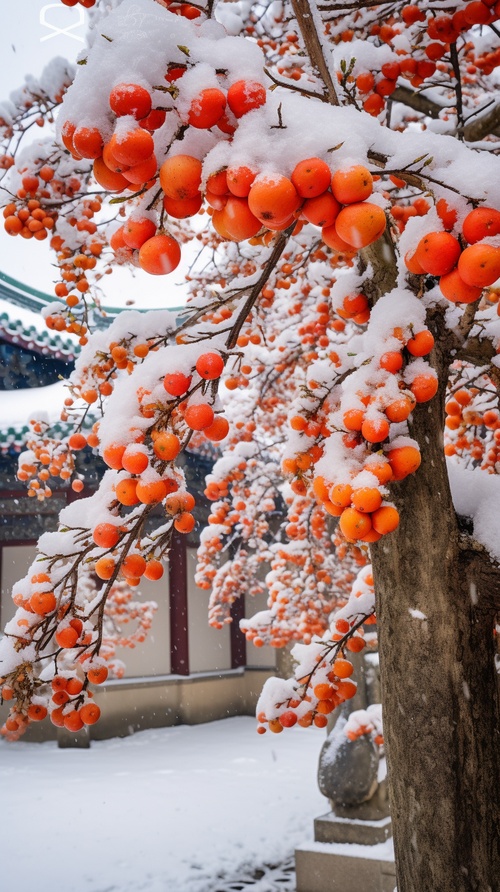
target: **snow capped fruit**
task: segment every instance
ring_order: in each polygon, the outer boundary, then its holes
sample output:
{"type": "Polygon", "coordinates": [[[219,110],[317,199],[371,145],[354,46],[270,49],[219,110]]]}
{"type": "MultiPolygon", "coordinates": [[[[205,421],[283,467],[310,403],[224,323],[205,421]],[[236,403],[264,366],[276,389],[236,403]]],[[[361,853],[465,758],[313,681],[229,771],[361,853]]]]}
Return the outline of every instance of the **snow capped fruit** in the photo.
{"type": "Polygon", "coordinates": [[[421,463],[421,455],[419,449],[410,445],[397,447],[390,450],[387,455],[393,474],[394,480],[401,480],[413,473],[417,470],[421,463]]]}
{"type": "Polygon", "coordinates": [[[201,91],[201,93],[192,101],[188,116],[188,123],[192,126],[199,129],[208,129],[216,125],[223,114],[226,106],[226,98],[223,92],[216,88],[209,88],[201,91]]]}
{"type": "Polygon", "coordinates": [[[126,448],[123,457],[123,468],[130,473],[135,474],[140,474],[148,467],[149,461],[146,451],[143,451],[144,447],[137,446],[136,444],[129,444],[126,448]]]}
{"type": "Polygon", "coordinates": [[[77,127],[73,135],[73,144],[77,152],[84,158],[91,159],[95,159],[101,156],[103,147],[103,140],[101,134],[97,128],[81,127],[77,127]]]}
{"type": "Polygon", "coordinates": [[[146,482],[138,481],[136,489],[136,493],[138,500],[144,504],[152,504],[162,502],[167,493],[166,486],[163,480],[157,480],[159,481],[146,482]]]}
{"type": "Polygon", "coordinates": [[[196,370],[201,377],[208,380],[218,379],[222,373],[224,366],[224,362],[222,358],[219,354],[212,352],[201,354],[196,363],[196,370]]]}
{"type": "Polygon", "coordinates": [[[285,223],[288,219],[298,208],[300,204],[300,198],[292,182],[287,177],[277,175],[273,176],[258,176],[252,185],[248,197],[248,203],[251,211],[264,225],[285,223]]]}
{"type": "Polygon", "coordinates": [[[365,419],[362,424],[361,429],[362,436],[369,442],[376,443],[382,442],[389,435],[389,425],[385,417],[381,413],[378,416],[365,419]]]}
{"type": "Polygon", "coordinates": [[[227,187],[232,194],[237,197],[247,197],[251,187],[256,177],[256,172],[245,166],[240,166],[236,167],[229,167],[226,171],[226,177],[227,187]]]}
{"type": "Polygon", "coordinates": [[[131,115],[138,120],[145,118],[151,111],[152,104],[149,92],[143,87],[137,84],[129,83],[120,83],[112,89],[109,98],[109,106],[116,116],[122,116],[131,115]]]}
{"type": "Polygon", "coordinates": [[[153,138],[149,132],[137,126],[135,129],[127,131],[123,134],[113,136],[112,149],[112,154],[118,163],[130,167],[137,165],[144,162],[152,156],[154,152],[154,143],[153,138]]]}
{"type": "Polygon", "coordinates": [[[139,265],[146,272],[153,275],[163,275],[172,272],[179,264],[181,257],[181,250],[177,241],[170,236],[160,234],[153,237],[144,242],[139,251],[139,265]]]}
{"type": "Polygon", "coordinates": [[[166,392],[173,396],[181,396],[187,392],[191,384],[191,376],[187,376],[180,372],[175,372],[166,375],[163,381],[163,385],[166,392]]]}
{"type": "Polygon", "coordinates": [[[364,201],[372,194],[373,188],[373,178],[367,168],[362,165],[355,165],[349,168],[341,170],[337,170],[333,175],[331,182],[331,186],[333,194],[339,203],[345,205],[364,201]]]}
{"type": "Polygon", "coordinates": [[[436,374],[430,372],[417,375],[413,380],[410,386],[410,389],[414,396],[417,403],[425,402],[433,398],[437,392],[438,388],[438,380],[436,374]]]}
{"type": "Polygon", "coordinates": [[[241,80],[234,83],[229,89],[227,95],[227,104],[237,119],[251,111],[265,104],[266,100],[266,91],[263,85],[254,81],[241,80]]]}

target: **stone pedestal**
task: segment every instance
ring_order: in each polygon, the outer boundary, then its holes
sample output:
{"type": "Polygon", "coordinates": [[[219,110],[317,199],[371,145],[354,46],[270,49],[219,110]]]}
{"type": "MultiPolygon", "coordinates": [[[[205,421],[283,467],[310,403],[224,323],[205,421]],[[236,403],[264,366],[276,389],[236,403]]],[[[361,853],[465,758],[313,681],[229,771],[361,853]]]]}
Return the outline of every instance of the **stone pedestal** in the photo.
{"type": "Polygon", "coordinates": [[[396,885],[394,859],[391,838],[384,843],[373,846],[365,846],[344,844],[315,842],[299,846],[295,851],[296,869],[296,892],[373,892],[394,892],[396,885]]]}
{"type": "Polygon", "coordinates": [[[391,835],[391,817],[386,817],[376,820],[366,820],[340,817],[332,811],[314,820],[314,838],[316,842],[327,843],[344,843],[371,846],[385,842],[391,835]]]}

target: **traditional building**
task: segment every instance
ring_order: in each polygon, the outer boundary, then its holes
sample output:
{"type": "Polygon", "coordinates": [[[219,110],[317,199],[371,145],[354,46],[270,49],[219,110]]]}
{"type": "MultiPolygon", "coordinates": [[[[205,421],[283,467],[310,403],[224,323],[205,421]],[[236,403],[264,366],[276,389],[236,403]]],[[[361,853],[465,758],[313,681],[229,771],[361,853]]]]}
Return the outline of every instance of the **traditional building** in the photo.
{"type": "MultiPolygon", "coordinates": [[[[208,593],[197,588],[194,582],[197,536],[209,510],[203,495],[203,482],[212,462],[200,455],[186,454],[184,468],[190,490],[197,496],[197,526],[190,536],[175,535],[168,571],[158,583],[143,580],[139,589],[144,600],[156,600],[158,607],[150,635],[144,644],[116,655],[126,663],[126,677],[108,682],[96,695],[102,709],[102,719],[90,731],[95,738],[126,734],[142,728],[207,721],[240,714],[252,714],[265,678],[274,670],[275,652],[270,648],[248,648],[237,624],[246,607],[242,600],[235,605],[232,624],[219,631],[209,628],[207,621],[208,593]]],[[[72,499],[88,495],[96,489],[104,465],[89,449],[78,454],[79,469],[85,474],[86,491],[77,497],[65,483],[54,483],[52,497],[42,502],[28,497],[25,484],[17,480],[17,459],[25,441],[30,413],[44,409],[61,433],[64,426],[57,422],[65,393],[61,380],[70,374],[78,349],[72,339],[44,329],[38,310],[53,298],[0,274],[0,575],[1,581],[0,624],[2,629],[15,610],[11,597],[13,583],[24,575],[35,556],[37,539],[43,532],[56,528],[59,511],[72,499]]],[[[57,730],[47,722],[31,727],[26,738],[56,737],[57,730]]],[[[251,606],[251,613],[264,607],[263,602],[251,606]]]]}

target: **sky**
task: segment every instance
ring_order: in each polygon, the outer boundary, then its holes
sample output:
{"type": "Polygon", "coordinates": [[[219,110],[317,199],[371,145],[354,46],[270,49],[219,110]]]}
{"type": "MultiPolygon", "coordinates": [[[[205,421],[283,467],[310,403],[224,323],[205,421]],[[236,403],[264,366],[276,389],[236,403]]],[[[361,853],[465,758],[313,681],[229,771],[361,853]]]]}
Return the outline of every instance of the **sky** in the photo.
{"type": "MultiPolygon", "coordinates": [[[[8,3],[4,1],[2,8],[2,28],[0,32],[0,101],[8,96],[11,91],[23,83],[25,74],[39,75],[45,65],[55,56],[59,55],[73,61],[85,44],[87,13],[81,6],[65,7],[55,0],[22,0],[18,3],[8,3]]],[[[183,259],[177,270],[169,276],[154,277],[142,272],[119,269],[105,279],[106,292],[102,302],[106,306],[124,306],[132,299],[137,309],[179,306],[185,302],[184,274],[189,264],[189,251],[183,250],[183,259]]],[[[0,225],[0,270],[28,285],[52,294],[54,278],[53,258],[47,244],[31,240],[28,245],[24,240],[7,236],[0,225]]]]}

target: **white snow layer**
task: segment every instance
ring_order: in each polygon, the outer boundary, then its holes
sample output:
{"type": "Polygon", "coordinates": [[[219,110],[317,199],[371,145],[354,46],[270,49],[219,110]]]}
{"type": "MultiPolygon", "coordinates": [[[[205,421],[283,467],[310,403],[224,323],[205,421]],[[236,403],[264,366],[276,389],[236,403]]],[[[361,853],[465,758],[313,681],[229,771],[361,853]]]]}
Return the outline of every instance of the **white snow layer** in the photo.
{"type": "Polygon", "coordinates": [[[303,729],[276,735],[256,735],[254,718],[238,717],[208,724],[145,731],[124,739],[93,742],[90,749],[58,749],[55,743],[32,744],[0,742],[0,783],[2,790],[2,830],[0,834],[0,857],[2,865],[2,888],[25,892],[52,892],[60,888],[70,892],[212,892],[223,874],[235,879],[241,869],[281,863],[304,839],[312,839],[312,820],[329,808],[319,792],[316,779],[318,756],[326,735],[317,729],[303,729]],[[28,836],[31,856],[26,857],[25,843],[28,836]]]}
{"type": "Polygon", "coordinates": [[[474,536],[489,552],[494,559],[500,562],[500,513],[498,507],[500,503],[500,477],[495,475],[486,473],[479,469],[467,470],[457,465],[449,459],[447,463],[451,490],[455,509],[459,515],[469,517],[473,520],[474,536]]]}

